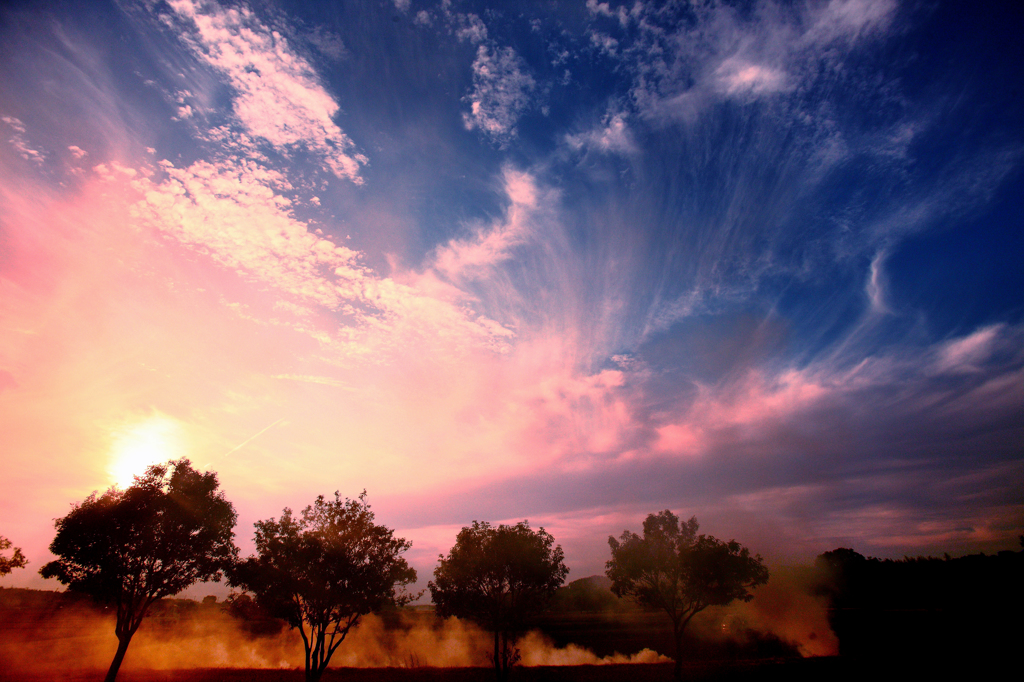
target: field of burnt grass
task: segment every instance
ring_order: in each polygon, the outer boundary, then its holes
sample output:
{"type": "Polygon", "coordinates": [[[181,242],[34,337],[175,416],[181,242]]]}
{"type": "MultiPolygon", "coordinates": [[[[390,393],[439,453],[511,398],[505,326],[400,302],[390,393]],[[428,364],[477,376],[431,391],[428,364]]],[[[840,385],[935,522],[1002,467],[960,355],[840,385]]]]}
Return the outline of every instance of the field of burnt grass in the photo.
{"type": "MultiPolygon", "coordinates": [[[[692,663],[684,667],[684,679],[699,681],[754,680],[799,680],[844,679],[842,662],[834,658],[788,659],[770,661],[718,662],[692,663]]],[[[670,682],[673,678],[673,665],[669,663],[644,664],[520,667],[512,671],[509,682],[626,682],[632,680],[649,680],[653,682],[670,682]]],[[[323,682],[492,682],[495,678],[490,668],[330,668],[321,678],[323,682]]],[[[118,678],[120,682],[302,682],[305,673],[299,670],[231,669],[192,669],[188,670],[123,670],[118,678]]],[[[81,671],[53,676],[25,675],[3,678],[16,682],[92,682],[103,678],[105,670],[81,671]]]]}
{"type": "MultiPolygon", "coordinates": [[[[857,682],[873,679],[917,679],[934,676],[945,678],[971,676],[995,670],[986,662],[966,663],[962,661],[922,660],[915,657],[888,660],[856,661],[834,656],[799,659],[772,659],[737,661],[702,661],[683,664],[683,680],[696,682],[857,682]]],[[[672,682],[674,666],[670,663],[628,664],[524,667],[513,669],[509,682],[672,682]]],[[[323,682],[490,682],[495,679],[492,669],[482,667],[460,668],[330,668],[321,678],[323,682]]],[[[303,682],[303,670],[230,669],[190,669],[186,670],[123,670],[118,678],[120,682],[303,682]]],[[[0,679],[16,682],[93,682],[103,679],[104,669],[54,675],[0,675],[0,679]]]]}

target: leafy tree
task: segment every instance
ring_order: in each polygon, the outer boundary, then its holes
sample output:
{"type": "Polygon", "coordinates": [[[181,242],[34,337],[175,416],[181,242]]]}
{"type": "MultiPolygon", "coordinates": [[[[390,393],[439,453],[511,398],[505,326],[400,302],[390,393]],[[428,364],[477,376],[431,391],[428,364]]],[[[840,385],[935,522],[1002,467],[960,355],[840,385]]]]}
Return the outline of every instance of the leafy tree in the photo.
{"type": "Polygon", "coordinates": [[[401,556],[412,544],[404,539],[394,537],[392,529],[374,523],[374,516],[365,500],[365,491],[356,499],[341,499],[336,491],[333,502],[320,496],[296,518],[287,507],[279,518],[256,522],[255,543],[258,555],[238,564],[229,582],[254,594],[259,605],[299,630],[305,647],[306,681],[317,682],[327,667],[333,654],[362,616],[389,605],[402,606],[416,597],[398,589],[415,581],[416,573],[401,556]]]}
{"type": "MultiPolygon", "coordinates": [[[[15,547],[12,555],[10,558],[0,555],[0,577],[11,573],[14,569],[24,567],[27,562],[20,548],[15,547]]],[[[4,552],[11,548],[12,544],[10,540],[0,535],[0,552],[4,552]]]]}
{"type": "Polygon", "coordinates": [[[197,472],[186,459],[151,466],[126,489],[112,488],[99,497],[95,492],[55,522],[57,533],[49,550],[60,558],[45,565],[40,572],[44,578],[56,578],[72,591],[88,594],[98,600],[116,605],[116,634],[119,644],[105,680],[114,681],[129,644],[150,607],[161,598],[173,595],[199,581],[217,581],[238,554],[232,538],[237,513],[218,488],[217,474],[197,472]]]}
{"type": "Polygon", "coordinates": [[[683,523],[669,510],[650,515],[644,520],[642,537],[625,530],[619,540],[609,536],[612,558],[606,563],[606,574],[612,581],[612,591],[619,596],[628,596],[640,604],[665,611],[672,623],[675,642],[675,679],[681,679],[682,667],[680,652],[685,628],[695,614],[710,606],[727,604],[735,600],[748,601],[753,598],[748,589],[767,582],[769,575],[760,556],[750,556],[749,550],[733,540],[724,542],[707,535],[697,535],[698,523],[695,517],[683,523]]]}
{"type": "Polygon", "coordinates": [[[433,581],[428,584],[438,615],[445,617],[454,616],[472,619],[494,633],[493,663],[498,680],[507,679],[509,671],[519,658],[519,652],[513,645],[516,637],[523,632],[531,616],[543,608],[564,581],[568,571],[563,562],[563,552],[560,546],[553,546],[554,538],[542,528],[533,532],[526,521],[513,525],[492,526],[488,523],[474,521],[472,525],[461,530],[448,556],[440,555],[433,581]]]}

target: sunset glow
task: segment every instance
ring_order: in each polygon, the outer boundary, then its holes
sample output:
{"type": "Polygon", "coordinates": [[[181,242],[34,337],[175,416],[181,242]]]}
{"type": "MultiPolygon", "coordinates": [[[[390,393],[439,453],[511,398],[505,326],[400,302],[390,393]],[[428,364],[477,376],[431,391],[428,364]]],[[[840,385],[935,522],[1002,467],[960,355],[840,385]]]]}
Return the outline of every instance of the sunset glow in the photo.
{"type": "Polygon", "coordinates": [[[735,538],[774,565],[806,561],[836,546],[891,557],[1014,549],[1024,526],[1024,107],[1020,13],[875,0],[734,3],[573,2],[516,4],[424,0],[326,2],[124,1],[104,3],[4,3],[0,32],[0,533],[26,552],[30,567],[4,578],[4,586],[56,587],[38,577],[58,517],[92,492],[126,486],[150,464],[187,456],[198,469],[213,470],[239,513],[238,543],[250,552],[253,522],[308,505],[318,494],[366,495],[379,521],[414,543],[407,557],[424,582],[461,527],[475,520],[543,525],[565,549],[571,579],[603,572],[609,537],[666,507],[720,538],[735,538]]]}
{"type": "Polygon", "coordinates": [[[183,446],[179,425],[173,420],[161,415],[155,415],[126,426],[114,432],[110,456],[109,472],[113,483],[122,489],[132,484],[135,476],[142,475],[149,466],[186,456],[188,452],[183,446]]]}

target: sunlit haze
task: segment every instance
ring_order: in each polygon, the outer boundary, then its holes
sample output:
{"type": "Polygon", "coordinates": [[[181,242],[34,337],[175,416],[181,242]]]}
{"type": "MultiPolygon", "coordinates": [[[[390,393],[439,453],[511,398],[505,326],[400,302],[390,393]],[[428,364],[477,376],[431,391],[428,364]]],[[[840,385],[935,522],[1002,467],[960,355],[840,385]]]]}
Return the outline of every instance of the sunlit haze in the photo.
{"type": "Polygon", "coordinates": [[[181,457],[216,474],[240,516],[236,532],[243,555],[252,551],[253,522],[308,505],[318,495],[366,496],[378,519],[414,544],[407,556],[424,582],[463,524],[528,520],[562,544],[573,579],[604,572],[609,536],[638,529],[647,513],[669,508],[718,537],[737,539],[774,566],[803,562],[837,546],[885,557],[1014,549],[1024,526],[1024,45],[1021,7],[866,0],[749,3],[365,1],[339,2],[59,2],[6,2],[0,12],[0,533],[24,550],[30,564],[3,579],[3,586],[59,587],[38,577],[57,519],[92,492],[129,484],[151,464],[181,457]]]}
{"type": "Polygon", "coordinates": [[[132,484],[135,476],[142,475],[150,465],[186,456],[188,452],[181,446],[177,422],[166,417],[154,415],[128,424],[113,433],[109,470],[113,483],[122,489],[132,484]]]}

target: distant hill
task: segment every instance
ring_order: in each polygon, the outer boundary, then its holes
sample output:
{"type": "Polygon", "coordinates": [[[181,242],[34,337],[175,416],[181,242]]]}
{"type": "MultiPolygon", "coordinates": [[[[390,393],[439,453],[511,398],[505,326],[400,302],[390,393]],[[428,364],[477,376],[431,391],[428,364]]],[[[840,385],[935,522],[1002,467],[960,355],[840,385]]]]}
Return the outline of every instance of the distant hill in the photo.
{"type": "Polygon", "coordinates": [[[640,610],[632,601],[619,598],[611,590],[612,581],[604,575],[594,575],[573,581],[558,589],[552,601],[550,610],[557,613],[580,612],[623,612],[640,610]]]}

